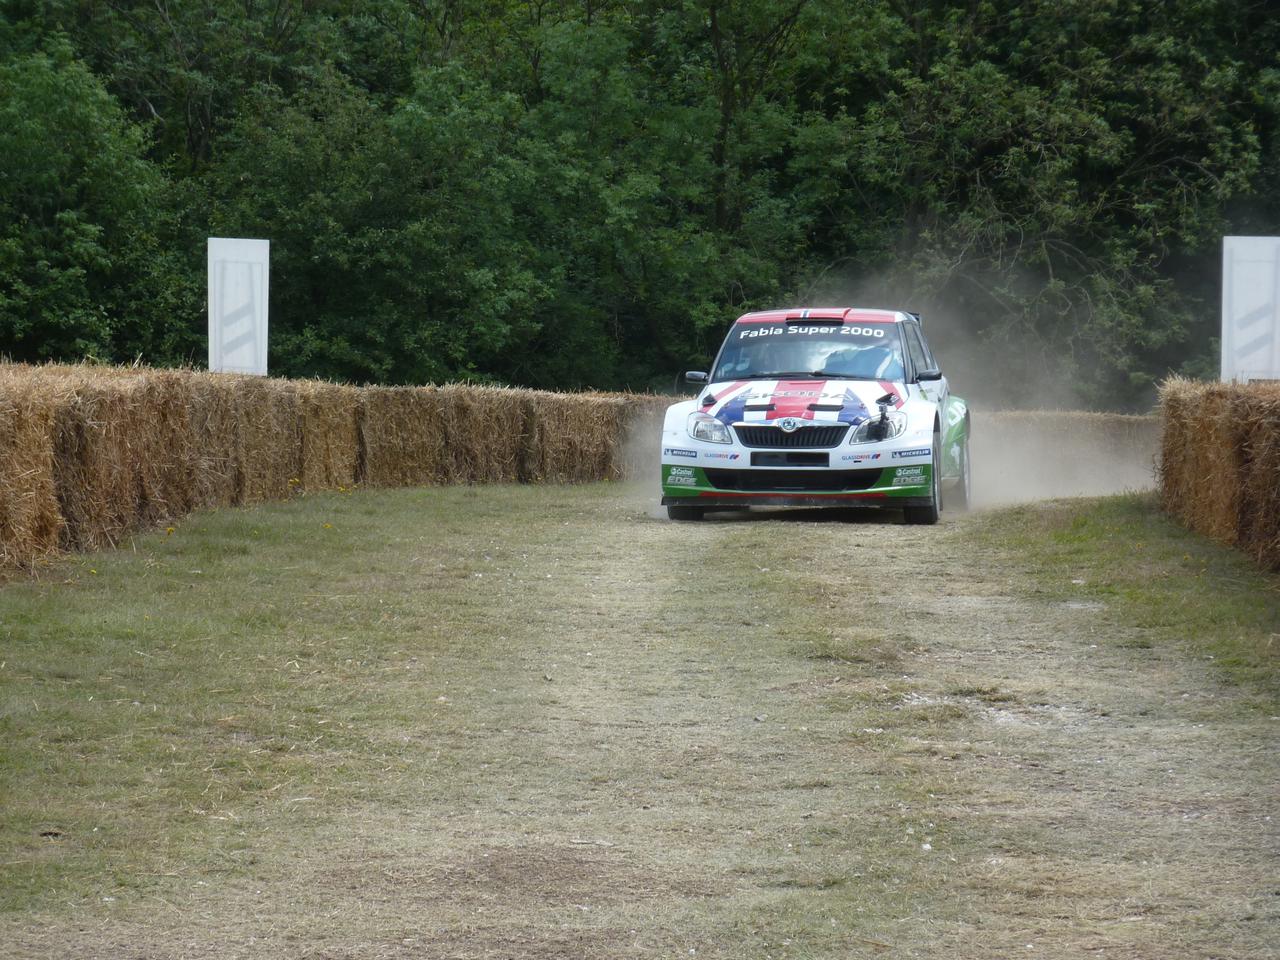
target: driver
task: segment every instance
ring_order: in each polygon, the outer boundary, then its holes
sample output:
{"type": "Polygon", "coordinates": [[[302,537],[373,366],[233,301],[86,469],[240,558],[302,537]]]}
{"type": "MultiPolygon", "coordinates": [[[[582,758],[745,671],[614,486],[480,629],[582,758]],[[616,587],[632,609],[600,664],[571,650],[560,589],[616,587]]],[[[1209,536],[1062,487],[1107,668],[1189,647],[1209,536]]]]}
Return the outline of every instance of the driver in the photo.
{"type": "Polygon", "coordinates": [[[861,348],[843,348],[835,351],[828,355],[823,366],[823,372],[834,375],[855,378],[892,380],[901,379],[904,371],[900,356],[890,346],[878,345],[861,348]]]}

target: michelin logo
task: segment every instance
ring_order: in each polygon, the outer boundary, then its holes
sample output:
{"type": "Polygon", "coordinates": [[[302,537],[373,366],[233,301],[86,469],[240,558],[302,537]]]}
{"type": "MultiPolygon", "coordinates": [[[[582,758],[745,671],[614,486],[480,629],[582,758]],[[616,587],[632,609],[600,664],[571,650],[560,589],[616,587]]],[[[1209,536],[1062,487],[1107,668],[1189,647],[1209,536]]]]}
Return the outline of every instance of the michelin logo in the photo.
{"type": "Polygon", "coordinates": [[[894,451],[892,455],[894,459],[903,459],[910,458],[932,456],[932,448],[921,448],[912,450],[898,451],[894,451]]]}
{"type": "Polygon", "coordinates": [[[697,451],[678,448],[663,448],[663,456],[679,457],[697,459],[697,451]]]}

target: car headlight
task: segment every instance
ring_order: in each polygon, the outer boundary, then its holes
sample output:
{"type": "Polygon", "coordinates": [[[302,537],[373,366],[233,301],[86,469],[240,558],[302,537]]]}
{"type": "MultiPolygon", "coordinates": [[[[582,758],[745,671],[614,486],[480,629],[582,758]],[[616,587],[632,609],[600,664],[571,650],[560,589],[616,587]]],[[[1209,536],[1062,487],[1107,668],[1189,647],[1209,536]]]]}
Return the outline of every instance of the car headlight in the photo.
{"type": "Polygon", "coordinates": [[[732,437],[728,426],[712,416],[696,412],[690,415],[688,423],[688,433],[694,439],[716,443],[732,443],[732,437]]]}
{"type": "Polygon", "coordinates": [[[879,415],[874,416],[860,424],[851,431],[849,440],[850,444],[878,442],[895,438],[903,434],[907,427],[907,416],[900,411],[892,411],[887,414],[886,420],[882,421],[879,415]]]}

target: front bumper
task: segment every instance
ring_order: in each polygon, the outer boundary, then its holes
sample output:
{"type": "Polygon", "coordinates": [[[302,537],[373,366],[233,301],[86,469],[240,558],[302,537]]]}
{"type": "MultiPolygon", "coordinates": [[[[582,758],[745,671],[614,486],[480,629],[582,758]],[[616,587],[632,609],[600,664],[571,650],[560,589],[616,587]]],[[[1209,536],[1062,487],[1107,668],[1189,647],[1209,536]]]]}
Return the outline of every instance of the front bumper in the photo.
{"type": "Polygon", "coordinates": [[[932,502],[932,463],[920,463],[867,466],[851,469],[784,469],[744,467],[726,468],[674,463],[662,463],[662,504],[737,507],[754,505],[901,507],[926,505],[932,502]]]}

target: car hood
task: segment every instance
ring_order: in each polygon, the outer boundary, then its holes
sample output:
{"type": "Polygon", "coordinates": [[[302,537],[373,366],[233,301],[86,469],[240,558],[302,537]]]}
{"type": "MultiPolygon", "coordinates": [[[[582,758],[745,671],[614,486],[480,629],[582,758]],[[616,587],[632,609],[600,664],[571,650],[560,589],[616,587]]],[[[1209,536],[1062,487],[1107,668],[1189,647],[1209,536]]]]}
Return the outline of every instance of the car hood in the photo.
{"type": "Polygon", "coordinates": [[[818,422],[859,424],[879,412],[875,401],[887,394],[894,394],[894,408],[902,408],[907,396],[905,385],[901,382],[829,379],[796,379],[764,380],[757,379],[713,383],[703,390],[695,407],[714,416],[725,424],[767,422],[788,418],[818,422]]]}

